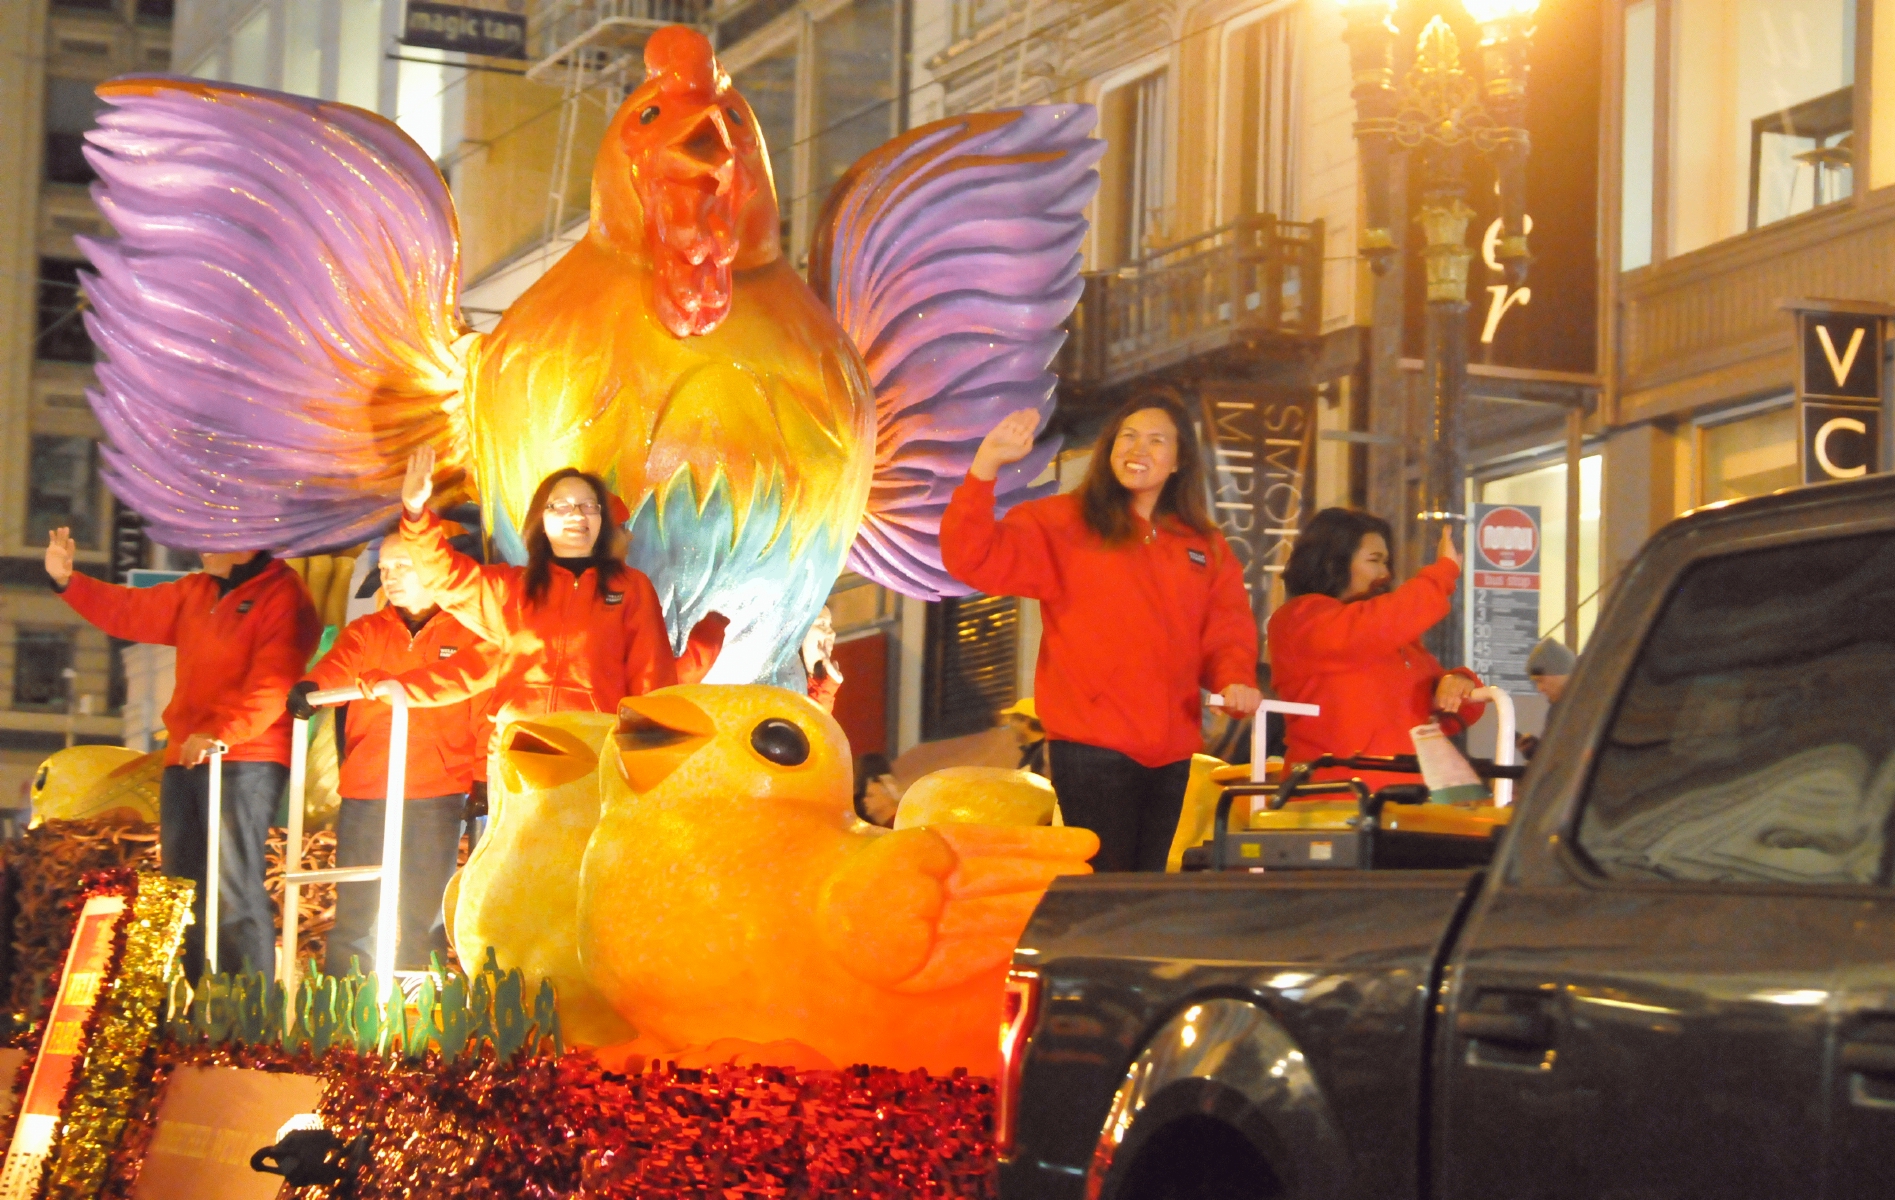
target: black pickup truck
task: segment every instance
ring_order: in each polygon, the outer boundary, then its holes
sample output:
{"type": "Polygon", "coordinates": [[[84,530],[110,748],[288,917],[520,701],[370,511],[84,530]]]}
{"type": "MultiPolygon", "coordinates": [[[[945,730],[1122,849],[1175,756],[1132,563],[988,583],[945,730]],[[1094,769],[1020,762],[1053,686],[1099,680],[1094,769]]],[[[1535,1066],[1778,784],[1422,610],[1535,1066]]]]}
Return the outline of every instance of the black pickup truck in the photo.
{"type": "Polygon", "coordinates": [[[1059,880],[1038,908],[1013,959],[999,1113],[1002,1199],[1171,1200],[1302,1197],[1660,1200],[1671,1197],[1895,1197],[1895,478],[1881,477],[1795,491],[1686,515],[1657,534],[1621,580],[1522,784],[1511,824],[1485,868],[1233,870],[1059,880]]]}

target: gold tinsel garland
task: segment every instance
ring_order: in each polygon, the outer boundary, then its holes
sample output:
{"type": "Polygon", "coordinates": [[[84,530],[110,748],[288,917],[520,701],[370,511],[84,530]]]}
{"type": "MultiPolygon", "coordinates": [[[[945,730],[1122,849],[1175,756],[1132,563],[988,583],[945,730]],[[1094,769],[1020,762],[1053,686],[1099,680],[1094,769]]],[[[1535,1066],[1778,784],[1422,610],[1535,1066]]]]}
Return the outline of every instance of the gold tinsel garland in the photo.
{"type": "Polygon", "coordinates": [[[83,1062],[75,1073],[48,1172],[47,1200],[79,1200],[96,1195],[105,1177],[109,1156],[130,1116],[149,1046],[159,1026],[169,981],[191,911],[194,887],[190,881],[146,873],[138,875],[130,913],[123,927],[123,948],[99,1017],[86,1042],[83,1062]]]}

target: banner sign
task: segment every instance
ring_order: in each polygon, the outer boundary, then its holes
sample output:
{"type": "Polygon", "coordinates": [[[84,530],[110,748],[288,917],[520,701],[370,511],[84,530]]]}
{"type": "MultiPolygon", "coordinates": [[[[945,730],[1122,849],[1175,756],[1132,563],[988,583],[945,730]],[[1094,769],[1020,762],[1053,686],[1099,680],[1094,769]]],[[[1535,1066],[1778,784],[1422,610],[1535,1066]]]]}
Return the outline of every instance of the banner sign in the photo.
{"type": "Polygon", "coordinates": [[[127,900],[122,894],[88,897],[82,910],[67,954],[53,1008],[21,1105],[13,1139],[0,1174],[0,1200],[27,1200],[36,1194],[44,1162],[50,1152],[61,1116],[60,1106],[80,1057],[83,1027],[99,999],[112,952],[117,925],[126,912],[127,900]]]}
{"type": "Polygon", "coordinates": [[[1516,694],[1534,690],[1526,672],[1526,660],[1539,639],[1542,536],[1539,506],[1498,504],[1475,504],[1466,558],[1470,580],[1467,641],[1469,666],[1486,682],[1516,694]]]}
{"type": "Polygon", "coordinates": [[[1260,624],[1267,619],[1311,493],[1309,476],[1316,434],[1316,389],[1205,383],[1198,398],[1210,478],[1211,514],[1243,567],[1245,585],[1260,624]]]}
{"type": "Polygon", "coordinates": [[[498,11],[462,4],[435,3],[430,0],[408,0],[401,42],[406,45],[520,60],[526,59],[526,18],[524,13],[498,11]]]}
{"type": "Polygon", "coordinates": [[[1800,480],[1805,484],[1852,478],[1887,470],[1883,457],[1882,405],[1885,316],[1874,313],[1801,309],[1796,311],[1798,342],[1797,409],[1798,413],[1800,480]]]}
{"type": "Polygon", "coordinates": [[[278,1141],[280,1129],[294,1118],[317,1111],[325,1083],[317,1076],[222,1067],[183,1067],[174,1072],[165,1085],[153,1137],[132,1193],[133,1200],[274,1200],[282,1183],[281,1176],[254,1171],[250,1166],[253,1153],[278,1141]]]}

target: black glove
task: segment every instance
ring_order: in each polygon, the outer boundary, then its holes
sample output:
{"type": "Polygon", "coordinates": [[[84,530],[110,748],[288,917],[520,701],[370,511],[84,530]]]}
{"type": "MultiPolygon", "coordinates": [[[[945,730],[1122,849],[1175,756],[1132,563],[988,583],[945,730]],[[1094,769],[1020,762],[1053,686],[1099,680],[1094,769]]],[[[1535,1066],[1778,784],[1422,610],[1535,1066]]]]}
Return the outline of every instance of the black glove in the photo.
{"type": "Polygon", "coordinates": [[[308,702],[307,697],[317,689],[317,684],[313,681],[304,680],[297,683],[291,688],[287,697],[286,708],[295,719],[308,720],[314,717],[318,710],[308,702]]]}
{"type": "Polygon", "coordinates": [[[484,781],[473,781],[466,800],[462,819],[465,821],[488,816],[488,784],[484,781]]]}

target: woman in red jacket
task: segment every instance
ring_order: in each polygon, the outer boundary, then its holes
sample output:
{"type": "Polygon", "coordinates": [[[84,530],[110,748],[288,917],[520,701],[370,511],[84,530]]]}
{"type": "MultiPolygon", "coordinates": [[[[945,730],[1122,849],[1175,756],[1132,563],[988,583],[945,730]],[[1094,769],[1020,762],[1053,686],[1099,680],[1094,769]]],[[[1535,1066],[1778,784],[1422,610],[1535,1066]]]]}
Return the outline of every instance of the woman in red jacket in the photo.
{"type": "MultiPolygon", "coordinates": [[[[1292,763],[1308,762],[1322,755],[1391,755],[1415,753],[1410,729],[1438,718],[1451,733],[1477,722],[1484,706],[1466,699],[1481,681],[1463,667],[1448,672],[1420,643],[1421,635],[1448,615],[1462,565],[1449,531],[1443,529],[1437,559],[1400,587],[1389,589],[1389,525],[1375,515],[1332,507],[1319,512],[1299,534],[1283,576],[1290,599],[1271,616],[1267,633],[1273,686],[1283,700],[1321,705],[1320,716],[1287,718],[1285,759],[1292,763]]],[[[1414,776],[1332,770],[1318,777],[1361,777],[1372,789],[1395,782],[1414,782],[1414,776]]]]}
{"type": "Polygon", "coordinates": [[[1192,754],[1200,747],[1201,689],[1222,693],[1227,709],[1246,714],[1256,709],[1257,630],[1239,563],[1205,512],[1202,458],[1187,416],[1170,400],[1139,400],[1125,406],[1106,423],[1079,491],[1019,504],[997,522],[993,484],[1000,469],[1026,456],[1033,444],[1039,414],[1027,409],[1003,419],[982,441],[966,481],[955,491],[940,528],[944,564],[955,577],[984,592],[1039,599],[1044,630],[1036,673],[1035,703],[1048,740],[1052,778],[1065,822],[1099,834],[1096,870],[1163,870],[1181,810],[1192,754]]]}
{"type": "Polygon", "coordinates": [[[487,677],[455,680],[449,661],[433,672],[403,674],[414,703],[438,704],[481,689],[491,679],[498,726],[515,717],[572,710],[614,713],[620,700],[678,682],[677,667],[657,595],[648,577],[624,563],[620,531],[606,522],[612,496],[601,480],[571,467],[552,473],[537,488],[521,528],[529,559],[526,565],[482,564],[450,548],[442,520],[424,507],[432,492],[433,452],[425,449],[412,456],[403,486],[402,538],[411,552],[415,573],[443,609],[480,638],[501,649],[487,677]]]}

